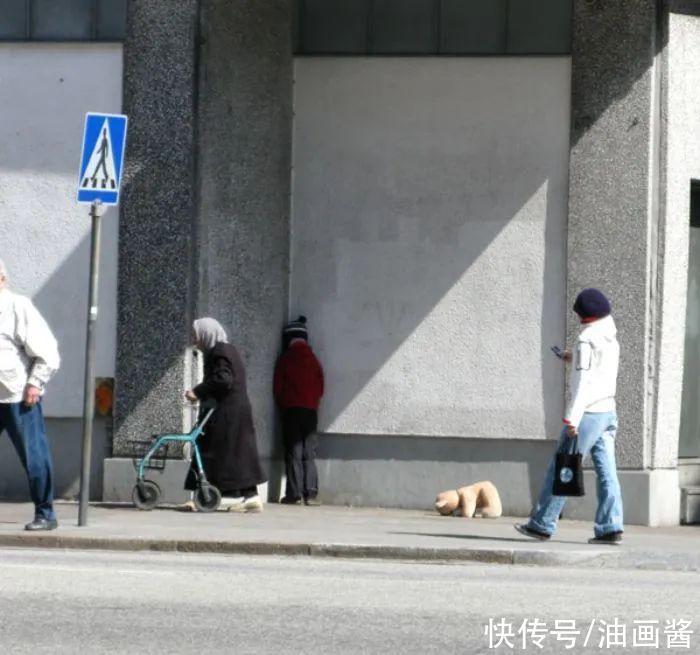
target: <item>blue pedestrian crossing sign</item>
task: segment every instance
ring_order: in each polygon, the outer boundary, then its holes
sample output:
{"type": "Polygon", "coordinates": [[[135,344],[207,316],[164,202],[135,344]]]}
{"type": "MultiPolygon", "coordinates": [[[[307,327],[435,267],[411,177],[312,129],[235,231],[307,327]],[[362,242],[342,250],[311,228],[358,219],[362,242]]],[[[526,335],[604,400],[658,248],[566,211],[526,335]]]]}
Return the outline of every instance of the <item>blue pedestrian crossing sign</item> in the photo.
{"type": "Polygon", "coordinates": [[[86,113],[77,198],[78,203],[91,203],[98,200],[107,205],[114,205],[118,204],[127,129],[127,116],[108,114],[86,113]]]}

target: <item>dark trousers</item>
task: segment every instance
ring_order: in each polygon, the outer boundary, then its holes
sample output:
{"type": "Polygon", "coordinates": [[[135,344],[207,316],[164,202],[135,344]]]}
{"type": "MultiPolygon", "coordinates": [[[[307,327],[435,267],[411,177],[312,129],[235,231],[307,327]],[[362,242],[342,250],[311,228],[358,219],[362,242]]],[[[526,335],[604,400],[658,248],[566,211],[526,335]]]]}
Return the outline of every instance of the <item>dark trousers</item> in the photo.
{"type": "Polygon", "coordinates": [[[286,497],[297,499],[317,497],[318,491],[318,475],[315,461],[317,444],[317,437],[315,433],[317,426],[317,411],[304,408],[290,408],[283,411],[283,437],[285,453],[286,483],[286,497]]]}
{"type": "Polygon", "coordinates": [[[51,454],[46,433],[41,403],[29,407],[23,403],[0,403],[0,434],[6,429],[27,475],[31,498],[35,506],[35,517],[50,519],[55,518],[53,507],[53,475],[51,454]]]}

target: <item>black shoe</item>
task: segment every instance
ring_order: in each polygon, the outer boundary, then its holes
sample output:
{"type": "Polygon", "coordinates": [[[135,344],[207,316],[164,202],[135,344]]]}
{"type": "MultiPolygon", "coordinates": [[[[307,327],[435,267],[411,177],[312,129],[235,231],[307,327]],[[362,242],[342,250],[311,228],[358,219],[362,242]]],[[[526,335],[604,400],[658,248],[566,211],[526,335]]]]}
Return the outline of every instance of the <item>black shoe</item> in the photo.
{"type": "Polygon", "coordinates": [[[591,544],[614,545],[619,545],[622,541],[623,531],[616,531],[608,533],[589,539],[587,543],[591,544]]]}
{"type": "Polygon", "coordinates": [[[49,519],[38,517],[31,522],[25,525],[25,531],[48,531],[56,529],[58,526],[57,519],[49,519]]]}
{"type": "Polygon", "coordinates": [[[551,535],[537,530],[530,527],[526,524],[515,524],[514,527],[518,532],[528,537],[538,540],[542,541],[546,541],[550,539],[551,535]]]}
{"type": "Polygon", "coordinates": [[[312,497],[308,497],[304,498],[304,504],[307,506],[319,506],[321,505],[321,501],[316,497],[318,496],[314,496],[312,497]]]}
{"type": "Polygon", "coordinates": [[[302,502],[300,498],[295,498],[287,496],[284,496],[280,501],[281,504],[292,505],[301,505],[302,502]]]}

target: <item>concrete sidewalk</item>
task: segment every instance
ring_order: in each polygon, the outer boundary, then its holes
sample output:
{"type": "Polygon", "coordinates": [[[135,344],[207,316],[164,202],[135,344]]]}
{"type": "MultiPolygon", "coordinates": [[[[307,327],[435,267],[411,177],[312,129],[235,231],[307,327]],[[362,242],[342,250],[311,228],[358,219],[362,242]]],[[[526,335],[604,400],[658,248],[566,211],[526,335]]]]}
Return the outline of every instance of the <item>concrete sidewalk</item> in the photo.
{"type": "Polygon", "coordinates": [[[700,526],[682,526],[671,528],[628,527],[622,546],[591,546],[586,543],[592,532],[591,523],[563,520],[555,537],[549,542],[532,541],[520,536],[512,527],[515,518],[469,520],[421,511],[335,507],[331,506],[315,507],[267,505],[261,514],[211,513],[189,513],[166,507],[143,513],[130,506],[91,505],[86,528],[77,527],[77,503],[57,503],[60,529],[47,533],[26,533],[22,525],[32,517],[32,505],[0,503],[0,547],[28,547],[264,554],[380,558],[560,566],[633,568],[687,571],[700,571],[700,526]]]}

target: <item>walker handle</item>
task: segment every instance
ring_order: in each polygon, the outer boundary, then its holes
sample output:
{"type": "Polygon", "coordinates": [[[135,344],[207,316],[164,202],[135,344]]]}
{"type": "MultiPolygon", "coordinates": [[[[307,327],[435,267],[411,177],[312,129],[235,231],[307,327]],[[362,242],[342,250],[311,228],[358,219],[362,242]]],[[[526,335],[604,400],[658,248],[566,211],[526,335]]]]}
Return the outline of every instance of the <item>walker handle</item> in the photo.
{"type": "Polygon", "coordinates": [[[198,426],[201,430],[209,420],[214,412],[216,408],[216,405],[213,405],[207,412],[204,417],[201,421],[198,426]]]}

